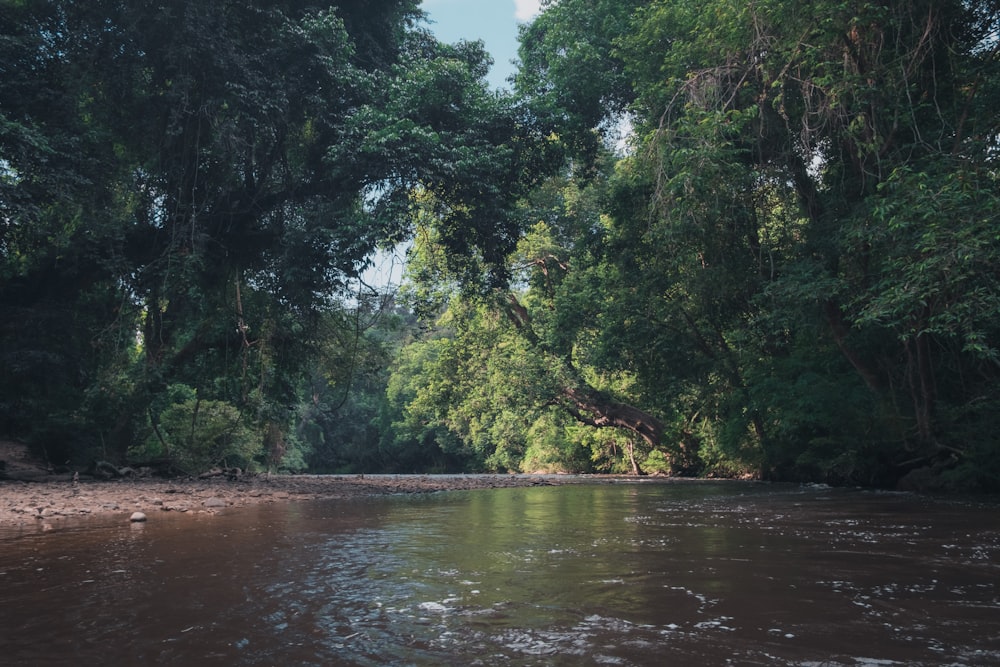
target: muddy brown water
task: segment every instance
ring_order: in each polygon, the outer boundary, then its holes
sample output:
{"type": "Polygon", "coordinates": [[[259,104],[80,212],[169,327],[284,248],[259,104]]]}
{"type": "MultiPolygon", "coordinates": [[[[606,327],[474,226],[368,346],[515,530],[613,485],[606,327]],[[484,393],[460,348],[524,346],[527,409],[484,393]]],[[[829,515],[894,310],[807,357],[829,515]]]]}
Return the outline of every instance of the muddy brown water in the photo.
{"type": "Polygon", "coordinates": [[[933,500],[910,495],[730,482],[642,482],[450,492],[431,495],[266,505],[209,516],[153,516],[146,525],[91,521],[48,531],[0,530],[0,663],[7,665],[976,665],[1000,664],[1000,509],[996,504],[933,500]]]}

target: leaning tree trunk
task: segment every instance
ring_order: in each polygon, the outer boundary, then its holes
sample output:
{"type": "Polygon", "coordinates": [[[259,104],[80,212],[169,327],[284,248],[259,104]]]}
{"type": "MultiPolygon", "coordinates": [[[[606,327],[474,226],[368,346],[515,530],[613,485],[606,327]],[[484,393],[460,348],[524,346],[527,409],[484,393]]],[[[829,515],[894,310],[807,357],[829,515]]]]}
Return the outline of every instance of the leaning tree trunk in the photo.
{"type": "MultiPolygon", "coordinates": [[[[577,421],[598,428],[609,427],[621,428],[639,436],[653,449],[658,449],[662,444],[665,426],[658,418],[634,406],[618,402],[603,393],[590,388],[567,387],[562,390],[562,404],[577,421]]],[[[640,475],[644,474],[634,456],[634,448],[630,445],[627,450],[633,474],[640,475]]]]}
{"type": "MultiPolygon", "coordinates": [[[[624,429],[641,437],[651,449],[659,449],[663,442],[665,426],[658,418],[634,406],[616,401],[608,395],[589,386],[568,361],[565,366],[570,378],[568,385],[562,388],[554,403],[565,409],[580,423],[599,428],[612,427],[624,429]]],[[[509,319],[525,338],[543,354],[551,354],[531,329],[531,316],[527,309],[520,303],[515,295],[508,293],[504,309],[509,319]]],[[[630,448],[628,454],[634,474],[644,474],[634,456],[634,449],[630,448]]],[[[686,457],[686,451],[681,453],[686,457]]]]}
{"type": "Polygon", "coordinates": [[[652,448],[658,448],[661,444],[665,426],[658,418],[636,407],[615,401],[601,392],[588,388],[567,387],[562,390],[563,395],[568,402],[567,408],[577,420],[595,427],[615,427],[627,430],[639,436],[652,448]]]}

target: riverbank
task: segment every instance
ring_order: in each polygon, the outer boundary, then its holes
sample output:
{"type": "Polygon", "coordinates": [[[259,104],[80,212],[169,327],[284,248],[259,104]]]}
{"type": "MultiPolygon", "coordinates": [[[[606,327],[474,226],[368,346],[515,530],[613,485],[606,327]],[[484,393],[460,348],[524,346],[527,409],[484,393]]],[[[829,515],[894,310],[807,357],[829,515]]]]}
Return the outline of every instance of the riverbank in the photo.
{"type": "Polygon", "coordinates": [[[138,511],[151,521],[164,512],[216,514],[227,509],[267,503],[328,499],[340,499],[393,494],[428,493],[442,491],[549,485],[561,483],[557,477],[526,475],[385,475],[367,476],[305,475],[257,475],[235,480],[223,479],[163,479],[147,478],[104,481],[0,481],[0,526],[55,525],[62,521],[93,517],[119,517],[126,522],[138,511]]]}
{"type": "Polygon", "coordinates": [[[10,441],[0,441],[0,460],[3,464],[0,474],[0,526],[55,525],[59,522],[90,517],[119,517],[128,522],[137,511],[151,520],[164,512],[187,513],[218,513],[227,509],[267,503],[309,500],[352,498],[369,496],[557,484],[562,480],[553,476],[514,475],[247,475],[234,479],[222,476],[200,479],[167,479],[152,477],[129,477],[111,480],[95,480],[84,475],[50,474],[41,462],[31,457],[24,446],[10,441]]]}

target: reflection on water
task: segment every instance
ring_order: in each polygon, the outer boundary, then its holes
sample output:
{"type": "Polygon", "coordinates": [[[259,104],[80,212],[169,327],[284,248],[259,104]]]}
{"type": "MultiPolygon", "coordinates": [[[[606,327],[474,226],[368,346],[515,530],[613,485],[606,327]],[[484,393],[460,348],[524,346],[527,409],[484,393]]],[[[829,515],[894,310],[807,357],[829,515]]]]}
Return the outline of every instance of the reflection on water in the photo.
{"type": "Polygon", "coordinates": [[[146,526],[108,525],[0,540],[0,652],[5,664],[432,665],[721,664],[758,665],[972,665],[1000,663],[1000,517],[995,506],[936,502],[904,495],[732,483],[672,482],[509,489],[251,508],[213,517],[154,517],[146,526]]]}

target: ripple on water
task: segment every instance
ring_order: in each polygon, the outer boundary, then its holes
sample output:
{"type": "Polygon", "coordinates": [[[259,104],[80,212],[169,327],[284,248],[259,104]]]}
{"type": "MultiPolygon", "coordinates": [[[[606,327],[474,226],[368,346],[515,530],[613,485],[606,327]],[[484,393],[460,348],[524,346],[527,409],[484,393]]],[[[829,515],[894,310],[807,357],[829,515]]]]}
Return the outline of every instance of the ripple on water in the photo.
{"type": "Polygon", "coordinates": [[[674,664],[820,665],[835,667],[1000,663],[1000,527],[991,508],[954,508],[912,498],[823,489],[806,490],[729,484],[647,485],[524,489],[343,505],[299,504],[228,516],[223,540],[218,525],[186,524],[181,528],[148,524],[140,534],[115,534],[116,539],[71,548],[55,534],[0,553],[0,627],[17,629],[0,635],[0,653],[16,664],[96,663],[225,664],[289,664],[648,665],[669,657],[674,664]],[[58,639],[41,646],[38,637],[58,639]]]}

